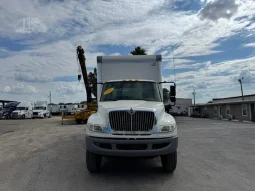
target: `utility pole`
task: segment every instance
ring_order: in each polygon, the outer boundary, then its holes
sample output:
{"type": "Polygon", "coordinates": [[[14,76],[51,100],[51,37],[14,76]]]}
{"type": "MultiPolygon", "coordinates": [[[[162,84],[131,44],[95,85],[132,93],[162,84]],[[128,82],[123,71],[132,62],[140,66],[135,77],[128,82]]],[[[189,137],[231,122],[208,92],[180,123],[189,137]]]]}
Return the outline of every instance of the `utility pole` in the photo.
{"type": "Polygon", "coordinates": [[[50,103],[51,105],[51,90],[49,93],[49,97],[50,103]]]}
{"type": "Polygon", "coordinates": [[[174,72],[174,76],[175,82],[176,84],[176,73],[175,69],[174,56],[174,50],[172,50],[172,60],[174,72]]]}
{"type": "Polygon", "coordinates": [[[243,93],[242,81],[244,77],[241,77],[243,78],[237,80],[239,81],[241,88],[242,100],[244,100],[243,93]]]}
{"type": "Polygon", "coordinates": [[[194,97],[194,106],[195,104],[195,94],[196,96],[195,88],[192,93],[194,97]]]}
{"type": "MultiPolygon", "coordinates": [[[[49,93],[49,97],[48,95],[50,101],[50,105],[51,103],[51,90],[49,93]]],[[[51,104],[50,107],[50,116],[52,113],[52,106],[51,104]]],[[[49,106],[48,105],[48,107],[49,107],[49,106]]]]}

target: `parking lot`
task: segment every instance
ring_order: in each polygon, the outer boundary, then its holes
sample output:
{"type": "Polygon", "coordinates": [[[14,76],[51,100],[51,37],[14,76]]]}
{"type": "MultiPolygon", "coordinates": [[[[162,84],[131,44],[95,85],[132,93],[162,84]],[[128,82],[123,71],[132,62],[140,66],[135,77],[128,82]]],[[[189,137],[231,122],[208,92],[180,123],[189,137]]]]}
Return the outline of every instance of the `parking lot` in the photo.
{"type": "Polygon", "coordinates": [[[54,117],[49,119],[13,120],[0,120],[0,190],[53,190],[67,191],[74,190],[154,190],[225,190],[223,191],[232,190],[255,190],[255,168],[254,164],[255,158],[255,124],[205,119],[199,119],[184,117],[177,117],[179,137],[178,162],[176,171],[172,174],[166,174],[162,172],[160,158],[149,160],[111,159],[104,159],[102,165],[100,174],[91,174],[87,171],[86,166],[84,137],[85,135],[85,125],[77,125],[67,121],[62,126],[60,117],[54,117]]]}

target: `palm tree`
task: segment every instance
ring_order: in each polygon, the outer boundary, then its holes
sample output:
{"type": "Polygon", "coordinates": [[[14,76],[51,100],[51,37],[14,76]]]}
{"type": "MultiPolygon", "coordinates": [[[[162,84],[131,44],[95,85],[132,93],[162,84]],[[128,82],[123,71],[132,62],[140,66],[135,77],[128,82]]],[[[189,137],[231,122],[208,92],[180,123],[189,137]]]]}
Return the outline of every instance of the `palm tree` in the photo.
{"type": "Polygon", "coordinates": [[[134,50],[130,52],[132,55],[147,55],[146,50],[142,48],[139,46],[137,46],[137,48],[136,46],[134,50]]]}

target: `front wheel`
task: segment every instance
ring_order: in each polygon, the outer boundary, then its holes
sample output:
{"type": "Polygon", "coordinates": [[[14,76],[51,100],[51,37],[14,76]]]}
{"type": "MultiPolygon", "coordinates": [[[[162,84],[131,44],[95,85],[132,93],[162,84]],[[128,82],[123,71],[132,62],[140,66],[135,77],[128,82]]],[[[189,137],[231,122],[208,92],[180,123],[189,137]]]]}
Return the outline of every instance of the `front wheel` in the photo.
{"type": "Polygon", "coordinates": [[[22,115],[22,119],[25,119],[25,115],[22,115]]]}
{"type": "Polygon", "coordinates": [[[98,155],[95,154],[88,151],[86,151],[86,163],[87,169],[90,173],[94,173],[99,172],[101,164],[102,158],[102,156],[98,155]]]}
{"type": "Polygon", "coordinates": [[[175,152],[170,154],[161,156],[161,160],[162,166],[165,172],[170,173],[174,172],[175,168],[176,170],[177,162],[177,153],[175,150],[175,152]]]}

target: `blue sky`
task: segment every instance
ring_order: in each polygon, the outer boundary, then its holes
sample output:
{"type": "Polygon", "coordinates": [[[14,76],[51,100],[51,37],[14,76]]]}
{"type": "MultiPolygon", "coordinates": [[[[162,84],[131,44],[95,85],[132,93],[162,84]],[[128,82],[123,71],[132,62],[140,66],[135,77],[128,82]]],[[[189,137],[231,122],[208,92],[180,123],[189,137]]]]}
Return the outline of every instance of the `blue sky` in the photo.
{"type": "Polygon", "coordinates": [[[254,94],[255,74],[255,2],[251,0],[157,0],[144,1],[126,0],[91,1],[87,0],[73,1],[49,0],[12,0],[0,2],[0,81],[0,98],[24,101],[48,100],[48,94],[51,90],[53,102],[73,102],[85,100],[85,92],[83,83],[77,81],[78,67],[75,50],[77,45],[82,44],[86,52],[87,64],[90,71],[96,66],[96,57],[100,55],[128,55],[135,46],[141,46],[146,49],[148,54],[161,54],[163,58],[163,80],[174,80],[174,67],[176,72],[177,90],[177,97],[191,98],[193,89],[197,91],[197,102],[206,102],[214,98],[240,95],[240,86],[238,82],[238,78],[244,77],[244,94],[254,94]]]}

